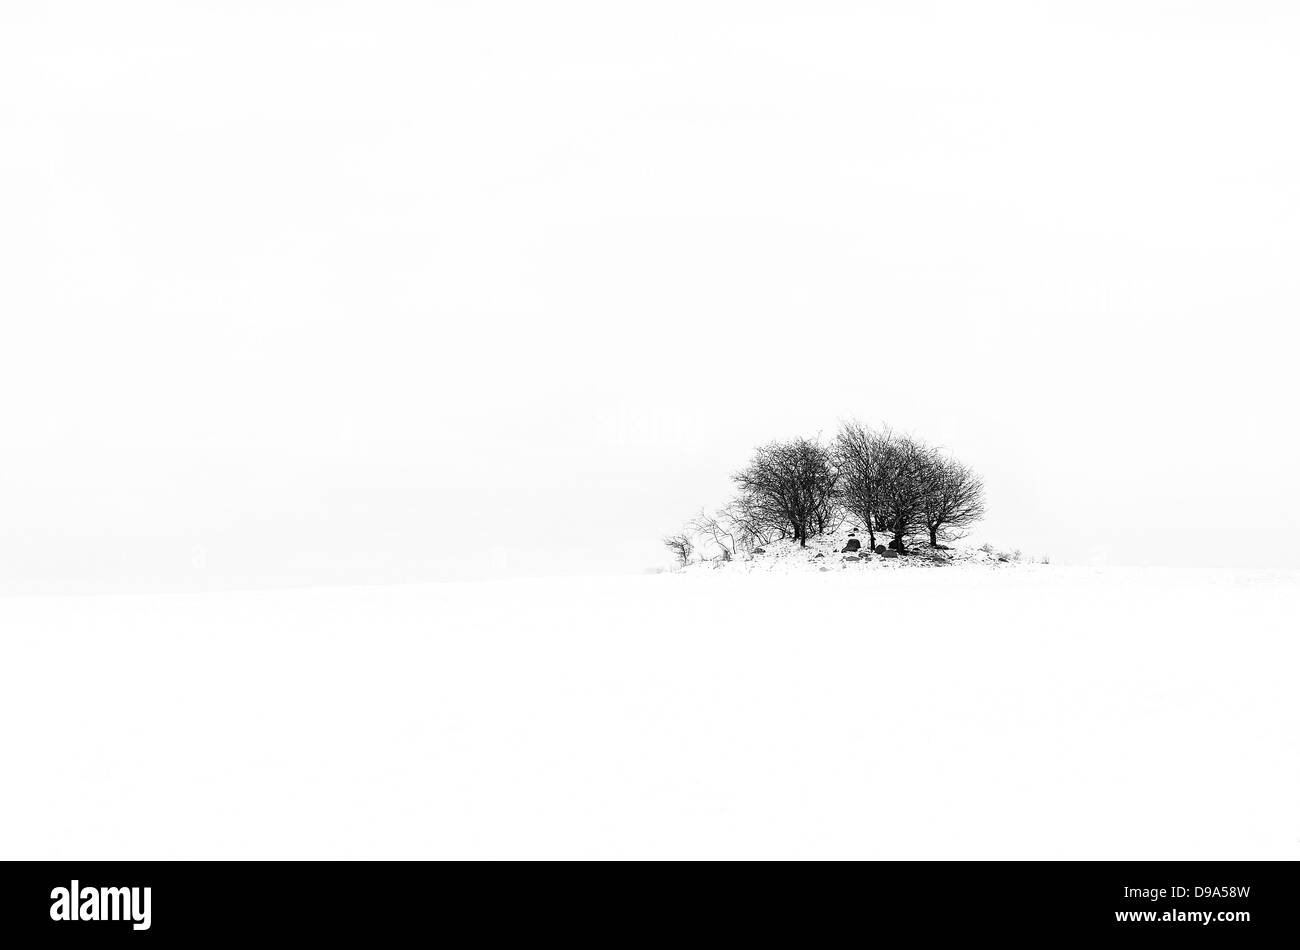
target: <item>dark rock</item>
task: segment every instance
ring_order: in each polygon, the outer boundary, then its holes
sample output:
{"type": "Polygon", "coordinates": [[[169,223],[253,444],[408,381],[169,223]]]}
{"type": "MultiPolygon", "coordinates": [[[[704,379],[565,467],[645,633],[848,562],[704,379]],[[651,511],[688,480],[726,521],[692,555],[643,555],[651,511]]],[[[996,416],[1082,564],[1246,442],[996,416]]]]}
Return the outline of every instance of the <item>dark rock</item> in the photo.
{"type": "Polygon", "coordinates": [[[842,559],[847,562],[850,561],[860,561],[864,558],[854,554],[848,554],[842,559]]]}
{"type": "Polygon", "coordinates": [[[813,557],[818,558],[824,558],[825,554],[821,552],[819,552],[813,557]]]}
{"type": "Polygon", "coordinates": [[[903,543],[897,539],[889,541],[888,549],[896,551],[901,553],[903,550],[903,543]]]}
{"type": "Polygon", "coordinates": [[[859,550],[861,547],[861,541],[855,537],[850,537],[842,551],[842,553],[854,552],[859,550]]]}
{"type": "Polygon", "coordinates": [[[880,552],[883,557],[888,558],[895,558],[899,557],[899,552],[896,550],[890,550],[888,549],[880,552]]]}
{"type": "Polygon", "coordinates": [[[765,550],[761,547],[759,547],[754,549],[753,553],[757,555],[758,554],[764,554],[765,550]]]}
{"type": "Polygon", "coordinates": [[[874,549],[875,553],[879,555],[885,555],[887,548],[882,544],[877,544],[874,549]]]}

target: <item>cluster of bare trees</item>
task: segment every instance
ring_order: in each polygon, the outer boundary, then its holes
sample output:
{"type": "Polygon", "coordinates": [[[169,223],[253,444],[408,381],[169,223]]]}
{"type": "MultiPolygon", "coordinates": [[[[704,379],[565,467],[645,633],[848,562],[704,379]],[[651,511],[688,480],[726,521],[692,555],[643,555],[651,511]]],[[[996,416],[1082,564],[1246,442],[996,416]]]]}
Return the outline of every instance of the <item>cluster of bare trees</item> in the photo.
{"type": "Polygon", "coordinates": [[[848,518],[867,532],[869,547],[874,548],[880,540],[901,553],[920,538],[937,548],[958,537],[984,514],[982,479],[948,453],[885,427],[874,429],[852,421],[843,425],[833,440],[799,438],[760,446],[745,467],[733,475],[738,494],[728,505],[710,515],[704,512],[687,524],[685,530],[664,540],[682,564],[689,562],[692,552],[705,544],[727,560],[778,539],[790,538],[805,546],[809,537],[834,531],[848,518]]]}
{"type": "Polygon", "coordinates": [[[895,549],[904,550],[910,537],[922,534],[934,548],[943,542],[961,537],[961,532],[984,516],[983,482],[971,469],[947,453],[885,427],[876,431],[855,422],[844,425],[836,438],[834,452],[843,481],[840,491],[843,507],[865,527],[874,548],[877,532],[889,538],[895,549]]]}

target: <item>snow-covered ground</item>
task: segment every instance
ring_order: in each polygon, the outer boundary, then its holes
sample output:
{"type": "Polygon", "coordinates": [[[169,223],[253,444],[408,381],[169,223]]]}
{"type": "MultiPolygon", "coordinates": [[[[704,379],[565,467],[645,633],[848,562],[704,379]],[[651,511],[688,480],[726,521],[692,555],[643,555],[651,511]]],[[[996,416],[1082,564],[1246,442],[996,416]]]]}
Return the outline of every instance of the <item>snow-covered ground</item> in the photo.
{"type": "Polygon", "coordinates": [[[703,571],[638,577],[145,596],[0,598],[0,859],[653,857],[1259,859],[1300,857],[1300,576],[1296,573],[1019,566],[1013,568],[756,573],[703,571]]]}
{"type": "MultiPolygon", "coordinates": [[[[757,553],[741,553],[728,560],[721,559],[716,546],[702,546],[704,551],[694,554],[689,564],[675,569],[693,574],[703,571],[721,571],[727,574],[748,573],[803,573],[839,570],[855,573],[879,570],[907,570],[915,568],[958,567],[1003,568],[1029,560],[1017,552],[1002,551],[987,545],[982,546],[960,543],[934,548],[926,543],[910,543],[905,556],[875,554],[868,548],[869,538],[863,534],[843,530],[811,538],[804,546],[790,539],[777,540],[757,549],[757,553]],[[858,538],[860,546],[856,552],[844,551],[850,538],[858,538]]],[[[888,538],[877,537],[877,546],[888,544],[888,538]]]]}

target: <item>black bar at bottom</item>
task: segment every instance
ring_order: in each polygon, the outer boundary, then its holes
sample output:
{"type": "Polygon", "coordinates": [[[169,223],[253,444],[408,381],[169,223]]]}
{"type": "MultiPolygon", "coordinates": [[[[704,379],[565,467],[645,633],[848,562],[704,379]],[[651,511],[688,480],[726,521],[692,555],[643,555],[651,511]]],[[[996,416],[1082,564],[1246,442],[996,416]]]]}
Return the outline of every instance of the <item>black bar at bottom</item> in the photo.
{"type": "Polygon", "coordinates": [[[1098,862],[664,863],[640,865],[377,862],[14,862],[0,865],[0,940],[15,947],[14,938],[53,943],[115,943],[261,937],[365,942],[403,938],[474,940],[499,938],[637,940],[759,939],[835,943],[902,934],[917,938],[1091,938],[1149,943],[1152,939],[1293,942],[1300,933],[1300,865],[1294,862],[1098,862]]]}

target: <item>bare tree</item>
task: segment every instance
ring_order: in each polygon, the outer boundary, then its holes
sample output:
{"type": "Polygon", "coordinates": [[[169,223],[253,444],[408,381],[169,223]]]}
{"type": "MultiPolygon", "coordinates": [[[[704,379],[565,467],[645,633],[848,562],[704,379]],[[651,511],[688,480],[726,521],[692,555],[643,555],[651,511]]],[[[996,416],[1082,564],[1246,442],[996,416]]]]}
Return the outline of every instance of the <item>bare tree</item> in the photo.
{"type": "Polygon", "coordinates": [[[920,500],[921,519],[929,535],[931,547],[941,547],[940,538],[954,540],[961,536],[954,533],[968,527],[984,516],[983,485],[981,479],[964,464],[935,450],[928,450],[924,475],[925,488],[920,500]]]}
{"type": "Polygon", "coordinates": [[[769,531],[785,530],[804,547],[810,534],[820,534],[834,525],[838,509],[836,494],[838,476],[830,450],[815,439],[799,438],[784,442],[774,442],[757,449],[749,465],[734,475],[747,516],[769,531]]]}
{"type": "Polygon", "coordinates": [[[876,502],[880,479],[881,441],[888,435],[876,432],[855,421],[844,424],[835,441],[836,466],[840,474],[839,490],[841,503],[846,510],[861,521],[868,532],[868,549],[875,548],[876,502]]]}
{"type": "Polygon", "coordinates": [[[740,498],[711,514],[703,511],[686,525],[688,529],[717,548],[724,560],[729,560],[742,553],[749,553],[759,546],[769,543],[778,532],[762,523],[763,519],[754,515],[751,507],[740,498]]]}
{"type": "Polygon", "coordinates": [[[730,560],[737,552],[739,541],[731,525],[723,520],[725,516],[722,511],[712,515],[701,510],[698,516],[687,523],[686,527],[697,535],[709,541],[718,548],[724,560],[730,560]]]}
{"type": "Polygon", "coordinates": [[[767,505],[755,497],[742,492],[719,513],[719,518],[725,517],[737,536],[739,549],[750,552],[759,547],[788,536],[789,526],[783,519],[773,516],[767,505]]]}
{"type": "Polygon", "coordinates": [[[688,564],[693,548],[693,544],[689,536],[684,533],[679,533],[664,537],[663,542],[680,562],[684,566],[688,564]]]}
{"type": "Polygon", "coordinates": [[[790,525],[782,509],[763,494],[741,491],[732,504],[739,520],[756,539],[756,544],[765,544],[771,541],[787,538],[790,532],[790,525]]]}
{"type": "Polygon", "coordinates": [[[920,532],[925,527],[921,506],[926,493],[930,462],[927,451],[921,443],[908,436],[898,434],[886,429],[879,436],[876,446],[876,479],[872,508],[877,530],[892,535],[891,546],[904,553],[908,535],[920,532]]]}

